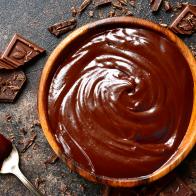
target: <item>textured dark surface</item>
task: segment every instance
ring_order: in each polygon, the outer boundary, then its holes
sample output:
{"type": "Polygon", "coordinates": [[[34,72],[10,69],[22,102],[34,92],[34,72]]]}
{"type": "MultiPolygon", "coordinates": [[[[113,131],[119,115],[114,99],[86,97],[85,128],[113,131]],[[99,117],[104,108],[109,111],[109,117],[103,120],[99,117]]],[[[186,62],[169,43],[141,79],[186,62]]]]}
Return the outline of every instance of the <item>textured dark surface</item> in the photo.
{"type": "MultiPolygon", "coordinates": [[[[70,10],[73,5],[77,6],[83,1],[59,0],[0,0],[0,50],[3,51],[7,44],[15,32],[19,33],[47,50],[47,54],[38,60],[29,63],[29,66],[25,66],[24,70],[27,75],[27,82],[25,87],[18,100],[13,104],[6,104],[0,103],[0,132],[12,139],[14,135],[14,142],[20,151],[24,147],[19,141],[30,136],[33,129],[37,134],[35,145],[29,148],[25,153],[21,153],[21,169],[30,180],[35,183],[38,177],[45,180],[40,186],[40,190],[47,195],[55,196],[60,195],[89,195],[100,195],[101,185],[97,185],[87,182],[76,174],[70,172],[60,160],[53,165],[45,166],[44,161],[53,154],[39,126],[32,126],[33,122],[37,119],[37,92],[41,71],[48,56],[56,46],[67,35],[64,35],[60,38],[56,38],[48,32],[47,28],[60,20],[66,19],[72,16],[70,10]],[[24,137],[20,130],[22,127],[28,132],[24,137]],[[10,121],[6,120],[8,114],[12,115],[10,121]]],[[[130,8],[136,17],[140,17],[154,21],[169,24],[172,19],[173,13],[165,13],[163,6],[157,14],[152,14],[150,8],[148,0],[137,0],[136,8],[130,8]]],[[[18,179],[11,175],[0,176],[0,196],[30,195],[29,191],[20,183],[18,179]]],[[[195,160],[193,152],[184,163],[184,167],[180,167],[181,172],[189,186],[195,189],[195,173],[190,173],[195,171],[186,171],[187,165],[191,162],[192,166],[191,170],[195,167],[195,160]]],[[[99,19],[101,14],[107,16],[107,9],[96,9],[94,18],[88,18],[88,12],[94,8],[91,4],[78,20],[78,27],[91,21],[99,19]]],[[[196,35],[189,37],[187,36],[183,38],[187,44],[196,46],[196,35]]],[[[176,6],[176,0],[169,1],[176,6]]],[[[187,2],[195,3],[195,0],[191,0],[187,2]]]]}

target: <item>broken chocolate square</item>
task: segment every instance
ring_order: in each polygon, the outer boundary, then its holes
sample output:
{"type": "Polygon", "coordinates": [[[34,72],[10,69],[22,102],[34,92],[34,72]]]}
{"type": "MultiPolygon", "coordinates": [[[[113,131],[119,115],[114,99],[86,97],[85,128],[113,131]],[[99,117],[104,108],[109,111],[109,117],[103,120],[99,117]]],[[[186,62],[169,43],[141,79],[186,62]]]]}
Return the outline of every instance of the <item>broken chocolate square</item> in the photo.
{"type": "Polygon", "coordinates": [[[1,71],[0,74],[0,102],[13,102],[15,99],[17,95],[20,91],[22,87],[26,80],[26,77],[23,71],[10,71],[12,72],[5,71],[1,71]]]}
{"type": "Polygon", "coordinates": [[[1,57],[1,65],[3,61],[5,63],[2,68],[9,69],[13,69],[17,68],[22,65],[34,58],[45,51],[43,48],[41,48],[35,44],[18,34],[15,34],[5,50],[2,54],[1,57]]]}
{"type": "Polygon", "coordinates": [[[170,28],[173,32],[181,34],[185,34],[189,35],[195,32],[196,30],[196,6],[190,5],[186,5],[185,7],[178,15],[175,19],[170,26],[170,28]]]}
{"type": "Polygon", "coordinates": [[[48,31],[52,34],[58,37],[59,36],[72,30],[76,27],[77,21],[75,18],[71,18],[73,19],[69,19],[55,24],[48,28],[48,31]]]}

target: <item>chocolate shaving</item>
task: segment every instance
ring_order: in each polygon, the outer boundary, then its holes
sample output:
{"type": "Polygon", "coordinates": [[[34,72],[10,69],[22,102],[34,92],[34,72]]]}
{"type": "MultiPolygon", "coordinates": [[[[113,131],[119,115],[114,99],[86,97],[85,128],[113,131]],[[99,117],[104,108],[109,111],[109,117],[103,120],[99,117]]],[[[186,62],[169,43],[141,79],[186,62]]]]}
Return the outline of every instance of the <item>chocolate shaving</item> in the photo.
{"type": "Polygon", "coordinates": [[[173,32],[181,34],[185,34],[189,35],[195,32],[196,30],[196,6],[188,5],[186,5],[186,6],[178,15],[175,19],[170,26],[170,28],[173,32]]]}
{"type": "Polygon", "coordinates": [[[59,36],[68,32],[72,30],[76,27],[77,21],[75,18],[71,18],[73,19],[68,19],[68,20],[57,23],[48,28],[48,31],[52,34],[58,37],[59,36]]]}
{"type": "Polygon", "coordinates": [[[152,12],[155,12],[159,10],[157,9],[159,9],[162,2],[162,0],[151,0],[151,2],[150,3],[152,12]]]}
{"type": "Polygon", "coordinates": [[[122,4],[118,1],[114,1],[113,3],[112,1],[112,6],[116,9],[122,10],[122,4]]]}
{"type": "Polygon", "coordinates": [[[122,5],[127,6],[128,4],[127,0],[118,0],[122,5]]]}
{"type": "Polygon", "coordinates": [[[52,164],[57,163],[55,162],[59,159],[57,155],[53,154],[55,155],[52,155],[52,156],[48,158],[49,159],[45,161],[44,164],[48,165],[46,164],[52,164]]]}
{"type": "Polygon", "coordinates": [[[82,12],[91,4],[92,0],[84,0],[80,6],[78,10],[79,15],[81,15],[82,12]]]}
{"type": "Polygon", "coordinates": [[[94,0],[94,4],[96,7],[100,6],[104,6],[112,3],[112,0],[94,0]]]}
{"type": "Polygon", "coordinates": [[[33,145],[37,136],[38,135],[34,132],[32,132],[32,135],[30,139],[26,141],[24,146],[21,152],[24,153],[33,145]]]}
{"type": "Polygon", "coordinates": [[[5,71],[1,71],[0,74],[0,102],[12,102],[14,101],[21,90],[26,80],[26,76],[25,76],[24,72],[20,71],[10,71],[12,72],[5,71]]]}
{"type": "Polygon", "coordinates": [[[164,1],[164,8],[166,12],[168,12],[172,11],[172,7],[170,3],[168,2],[170,1],[164,1]]]}

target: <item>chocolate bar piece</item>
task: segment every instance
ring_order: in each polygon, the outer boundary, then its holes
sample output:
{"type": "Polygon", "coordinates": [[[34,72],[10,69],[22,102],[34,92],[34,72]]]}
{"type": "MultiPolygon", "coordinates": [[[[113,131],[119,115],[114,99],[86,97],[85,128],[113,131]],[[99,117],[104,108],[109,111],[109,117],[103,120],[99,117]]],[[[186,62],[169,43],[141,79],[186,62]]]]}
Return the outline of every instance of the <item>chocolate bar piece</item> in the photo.
{"type": "Polygon", "coordinates": [[[189,35],[195,32],[196,30],[196,6],[194,6],[189,4],[185,6],[185,7],[178,15],[175,19],[170,26],[170,28],[173,32],[181,34],[185,34],[189,35]]]}
{"type": "Polygon", "coordinates": [[[162,0],[151,0],[150,4],[151,6],[151,10],[154,12],[158,11],[158,9],[159,9],[162,2],[162,0]]]}
{"type": "Polygon", "coordinates": [[[0,57],[0,66],[5,69],[15,69],[23,65],[27,62],[29,62],[29,61],[45,51],[43,48],[41,48],[35,44],[18,34],[15,34],[9,43],[7,47],[0,57]]]}
{"type": "Polygon", "coordinates": [[[57,23],[52,26],[48,28],[48,31],[52,34],[58,37],[59,36],[70,31],[76,27],[77,21],[75,18],[73,18],[71,19],[57,23]]]}
{"type": "Polygon", "coordinates": [[[94,3],[96,7],[101,6],[108,5],[106,4],[111,4],[112,2],[112,0],[94,0],[94,3]]]}
{"type": "Polygon", "coordinates": [[[26,77],[23,71],[1,71],[0,74],[0,102],[13,102],[15,99],[17,95],[20,91],[22,87],[26,80],[26,77]]]}

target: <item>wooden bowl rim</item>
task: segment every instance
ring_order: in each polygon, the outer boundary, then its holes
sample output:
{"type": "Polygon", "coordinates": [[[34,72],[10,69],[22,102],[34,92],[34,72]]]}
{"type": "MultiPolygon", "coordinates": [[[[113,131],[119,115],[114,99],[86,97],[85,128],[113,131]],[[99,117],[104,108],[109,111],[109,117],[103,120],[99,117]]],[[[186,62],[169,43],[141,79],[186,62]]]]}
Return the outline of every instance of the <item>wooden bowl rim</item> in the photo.
{"type": "Polygon", "coordinates": [[[71,170],[75,171],[85,178],[91,181],[98,183],[102,183],[110,186],[119,187],[131,187],[135,186],[149,183],[154,181],[162,177],[167,174],[177,166],[188,154],[194,146],[196,141],[196,62],[191,52],[182,40],[179,38],[169,30],[159,25],[149,21],[140,18],[130,17],[114,17],[100,20],[92,23],[87,24],[79,28],[70,34],[62,41],[59,44],[54,50],[48,59],[42,72],[39,88],[38,95],[38,110],[40,122],[45,136],[54,151],[67,165],[71,170]],[[74,161],[65,156],[58,145],[54,135],[52,134],[52,130],[50,130],[49,124],[47,119],[48,113],[46,109],[46,104],[45,98],[49,93],[44,90],[48,88],[47,79],[52,68],[59,56],[62,50],[69,44],[78,37],[86,33],[90,30],[109,24],[108,25],[114,24],[135,25],[154,30],[166,36],[170,40],[174,42],[180,50],[184,56],[188,63],[192,73],[194,83],[194,87],[193,91],[194,95],[193,102],[193,108],[191,117],[189,125],[186,133],[180,145],[174,155],[160,168],[151,174],[146,176],[139,177],[133,178],[110,178],[102,176],[97,176],[93,174],[88,171],[83,169],[77,165],[74,161]]]}

